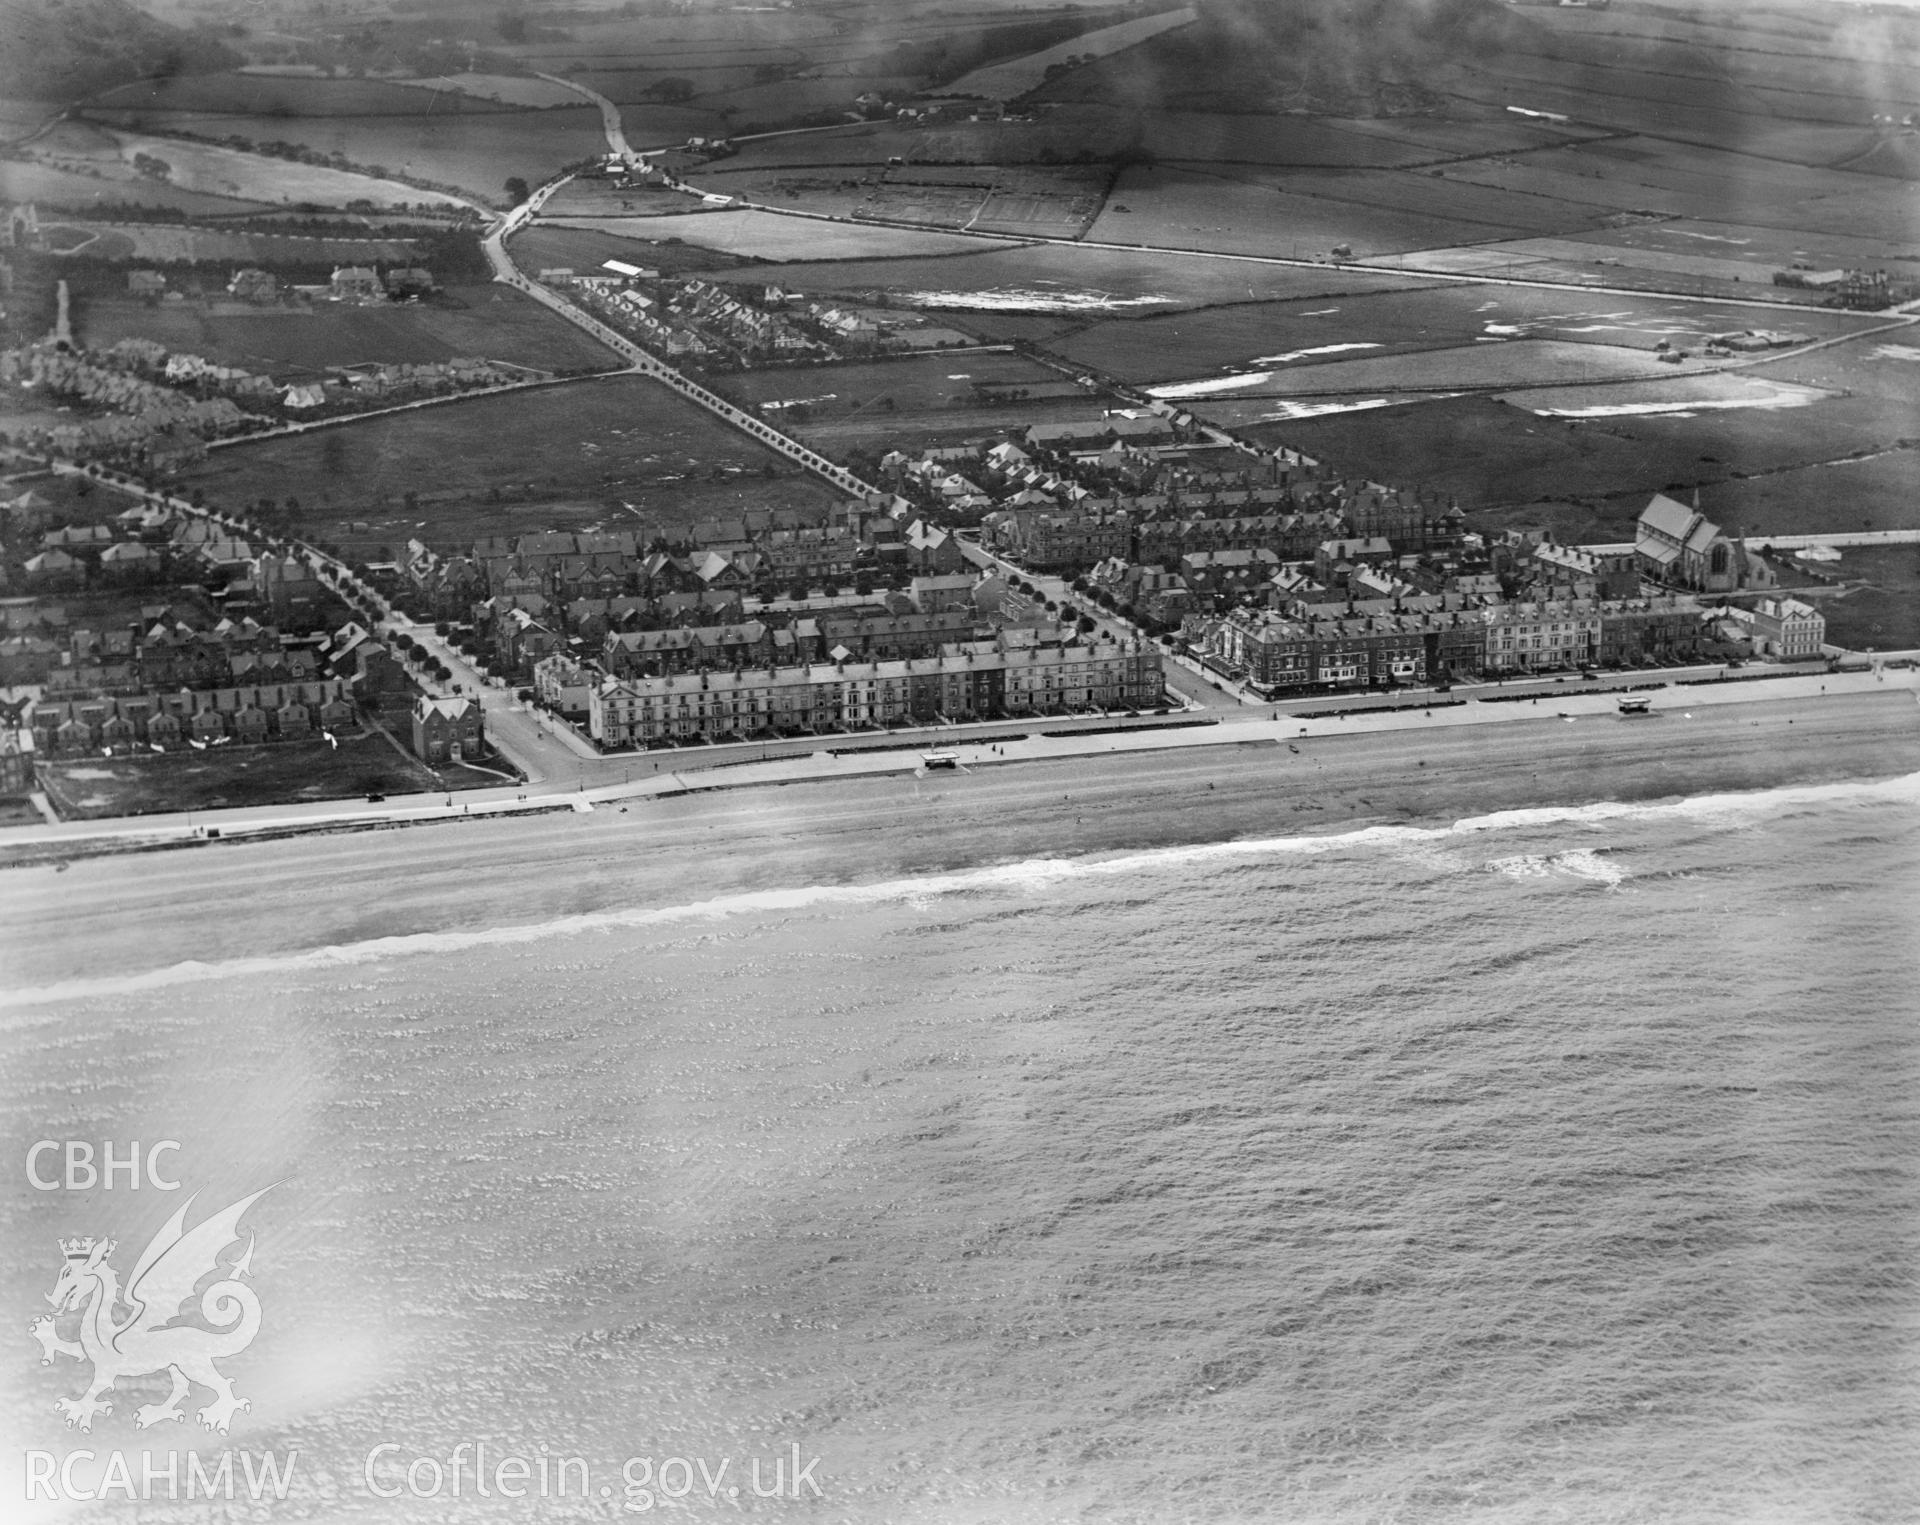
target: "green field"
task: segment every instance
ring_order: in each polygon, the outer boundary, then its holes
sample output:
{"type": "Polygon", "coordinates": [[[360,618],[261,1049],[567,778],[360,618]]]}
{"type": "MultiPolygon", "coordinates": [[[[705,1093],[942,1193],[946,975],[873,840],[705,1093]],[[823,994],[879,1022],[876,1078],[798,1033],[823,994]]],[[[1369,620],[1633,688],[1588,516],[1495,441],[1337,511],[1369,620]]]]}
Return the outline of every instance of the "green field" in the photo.
{"type": "Polygon", "coordinates": [[[753,263],[678,240],[654,242],[603,232],[593,228],[537,224],[514,235],[510,241],[511,254],[519,266],[535,276],[541,269],[564,268],[585,274],[597,270],[606,259],[614,259],[674,275],[695,271],[704,273],[746,266],[753,263]]]}
{"type": "MultiPolygon", "coordinates": [[[[1574,420],[1542,417],[1527,409],[1485,397],[1459,398],[1245,427],[1239,432],[1255,440],[1301,448],[1347,472],[1385,481],[1424,483],[1456,497],[1482,527],[1541,522],[1574,540],[1624,540],[1650,493],[1702,491],[1703,505],[1723,523],[1750,533],[1813,533],[1862,528],[1920,527],[1920,507],[1912,493],[1914,457],[1907,448],[1885,453],[1888,443],[1911,431],[1912,412],[1900,405],[1859,398],[1830,398],[1796,409],[1706,411],[1690,416],[1619,416],[1574,420]]],[[[1578,389],[1555,395],[1577,405],[1578,389]]]]}
{"type": "Polygon", "coordinates": [[[166,166],[171,184],[205,193],[273,203],[307,203],[342,207],[365,201],[379,206],[460,205],[461,197],[389,179],[381,179],[332,167],[300,163],[187,140],[116,131],[112,133],[122,158],[131,165],[137,155],[150,156],[166,166]]]}
{"type": "Polygon", "coordinates": [[[179,352],[288,379],[316,374],[329,367],[368,363],[429,363],[460,357],[486,358],[553,372],[612,369],[621,363],[611,353],[533,300],[502,286],[452,287],[419,304],[360,307],[326,305],[302,309],[249,309],[235,303],[194,301],[153,306],[133,300],[84,298],[77,306],[76,336],[86,348],[103,349],[127,337],[149,338],[179,352]]]}
{"type": "Polygon", "coordinates": [[[586,227],[618,236],[650,240],[676,239],[740,259],[776,261],[835,258],[853,260],[965,252],[977,246],[974,242],[948,233],[814,220],[754,210],[720,210],[638,218],[585,219],[564,226],[586,227]]]}
{"type": "Polygon", "coordinates": [[[232,72],[164,77],[132,83],[90,101],[87,111],[107,118],[138,113],[158,119],[171,116],[205,119],[238,118],[269,118],[284,122],[333,117],[407,117],[432,113],[466,117],[515,112],[511,106],[461,93],[441,100],[412,86],[371,79],[339,78],[322,79],[232,72]]]}
{"type": "Polygon", "coordinates": [[[1125,313],[1148,313],[1234,302],[1339,297],[1419,286],[1418,277],[1318,268],[1298,268],[1197,257],[1177,252],[1039,245],[985,249],[938,258],[868,259],[783,264],[775,270],[717,276],[732,280],[777,278],[782,284],[800,291],[849,294],[886,292],[902,300],[966,320],[968,313],[1016,312],[1096,318],[1125,313]]]}
{"type": "Polygon", "coordinates": [[[1853,392],[1908,405],[1920,419],[1920,327],[1904,331],[1894,330],[1872,334],[1851,343],[1833,346],[1798,357],[1769,363],[1756,369],[1754,374],[1769,379],[1853,392]]]}
{"type": "Polygon", "coordinates": [[[194,216],[236,215],[265,209],[267,203],[189,190],[153,181],[116,160],[106,167],[91,163],[75,170],[30,160],[0,160],[0,201],[34,204],[43,209],[70,209],[83,212],[94,208],[118,206],[158,207],[194,216]]]}
{"type": "MultiPolygon", "coordinates": [[[[1651,351],[1662,341],[1695,350],[1712,334],[1775,326],[1822,339],[1876,325],[1872,317],[1828,311],[1780,313],[1727,303],[1688,302],[1659,297],[1449,284],[1347,297],[1216,306],[1207,310],[1104,321],[1052,341],[1049,348],[1069,359],[1129,380],[1154,382],[1257,369],[1275,356],[1296,356],[1276,363],[1309,375],[1350,360],[1414,351],[1466,347],[1467,366],[1480,367],[1476,351],[1498,352],[1503,346],[1489,342],[1534,339],[1651,351]]],[[[1429,373],[1423,360],[1419,384],[1443,384],[1449,376],[1429,373]]]]}
{"type": "Polygon", "coordinates": [[[1595,213],[1569,204],[1475,189],[1466,193],[1425,176],[1393,171],[1260,171],[1167,165],[1125,171],[1087,237],[1094,240],[1293,258],[1325,257],[1342,244],[1358,259],[1514,236],[1526,228],[1586,229],[1598,223],[1595,213]]]}
{"type": "Polygon", "coordinates": [[[323,539],[347,542],[354,521],[383,526],[373,538],[394,546],[413,536],[449,549],[465,548],[479,537],[544,527],[574,529],[601,523],[629,528],[637,517],[657,530],[676,530],[702,518],[758,507],[831,504],[838,495],[750,439],[644,377],[622,376],[497,397],[479,398],[343,426],[220,449],[184,477],[217,504],[298,495],[303,527],[323,539]]]}
{"type": "MultiPolygon", "coordinates": [[[[98,259],[237,266],[306,267],[346,264],[381,265],[416,263],[420,247],[410,239],[316,237],[135,222],[75,222],[61,226],[76,252],[98,259]]],[[[54,238],[54,225],[43,218],[42,231],[54,238]]]]}
{"type": "Polygon", "coordinates": [[[744,407],[757,409],[783,429],[867,415],[894,417],[977,407],[980,396],[976,383],[1018,388],[1042,386],[1060,381],[1059,372],[1017,355],[1002,353],[967,353],[740,373],[717,379],[716,388],[744,407]],[[804,404],[799,410],[789,406],[764,408],[766,404],[804,404]]]}
{"type": "MultiPolygon", "coordinates": [[[[395,88],[410,109],[401,114],[359,115],[342,112],[286,116],[149,109],[93,109],[93,119],[116,129],[159,134],[178,133],[218,142],[234,135],[253,143],[290,142],[324,155],[341,155],[347,164],[400,179],[436,185],[477,200],[504,205],[503,185],[510,176],[538,184],[566,165],[605,151],[599,111],[590,105],[532,111],[509,111],[471,102],[469,97],[395,88]],[[460,110],[431,108],[446,99],[468,103],[460,110]]],[[[296,172],[309,166],[268,159],[296,172]]],[[[170,158],[166,148],[147,150],[170,158]]],[[[335,82],[275,81],[282,84],[335,82]]]]}
{"type": "MultiPolygon", "coordinates": [[[[1051,169],[1034,166],[914,166],[833,165],[801,168],[730,170],[720,166],[695,173],[700,189],[768,206],[840,218],[853,217],[1048,238],[1081,237],[1100,210],[1110,173],[1103,168],[1051,169]]],[[[651,203],[652,210],[683,210],[681,198],[658,198],[651,203]]]]}

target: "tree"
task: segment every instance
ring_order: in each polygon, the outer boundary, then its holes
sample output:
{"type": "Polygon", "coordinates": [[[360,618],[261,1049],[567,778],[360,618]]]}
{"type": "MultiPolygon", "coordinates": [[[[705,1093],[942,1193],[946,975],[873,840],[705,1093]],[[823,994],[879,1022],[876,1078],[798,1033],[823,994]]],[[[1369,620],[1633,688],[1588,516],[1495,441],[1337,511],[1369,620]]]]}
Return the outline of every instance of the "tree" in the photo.
{"type": "Polygon", "coordinates": [[[692,98],[697,91],[693,80],[677,76],[667,76],[653,82],[644,93],[648,96],[667,103],[680,103],[692,98]]]}
{"type": "Polygon", "coordinates": [[[507,178],[504,184],[504,190],[510,201],[517,205],[527,200],[530,194],[530,189],[524,178],[514,176],[507,178]]]}

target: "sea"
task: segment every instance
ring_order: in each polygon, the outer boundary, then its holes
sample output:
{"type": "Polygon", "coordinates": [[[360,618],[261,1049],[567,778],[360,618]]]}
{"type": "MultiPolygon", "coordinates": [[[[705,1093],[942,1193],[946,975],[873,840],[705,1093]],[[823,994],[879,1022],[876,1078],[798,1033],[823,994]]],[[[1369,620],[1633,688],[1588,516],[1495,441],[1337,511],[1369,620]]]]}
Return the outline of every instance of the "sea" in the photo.
{"type": "Polygon", "coordinates": [[[791,886],[673,904],[608,902],[557,920],[181,962],[0,994],[9,1140],[173,1141],[156,1172],[181,1192],[5,1190],[0,1287],[19,1320],[3,1365],[4,1518],[444,1520],[755,1517],[861,1522],[1912,1522],[1920,1502],[1920,777],[1658,803],[1518,811],[1443,824],[1237,841],[964,866],[931,878],[791,886]],[[122,1378],[114,1413],[77,1432],[52,1407],[84,1387],[81,1363],[42,1364],[25,1330],[61,1267],[60,1236],[111,1233],[122,1278],[192,1191],[186,1225],[260,1190],[219,1257],[258,1297],[259,1333],[218,1364],[249,1404],[220,1436],[186,1421],[136,1429],[134,1405],[166,1398],[165,1376],[122,1378]],[[112,1451],[161,1469],[189,1448],[205,1460],[298,1452],[286,1496],[226,1502],[92,1492],[112,1451]],[[35,1452],[66,1465],[81,1446],[96,1455],[32,1495],[35,1452]]]}

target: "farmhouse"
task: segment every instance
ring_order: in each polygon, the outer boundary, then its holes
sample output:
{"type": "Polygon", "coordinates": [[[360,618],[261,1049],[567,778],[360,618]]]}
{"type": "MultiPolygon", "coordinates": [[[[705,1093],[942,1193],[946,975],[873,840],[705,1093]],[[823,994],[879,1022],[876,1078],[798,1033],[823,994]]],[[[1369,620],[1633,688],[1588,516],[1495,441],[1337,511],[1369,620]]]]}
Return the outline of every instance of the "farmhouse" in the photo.
{"type": "Polygon", "coordinates": [[[384,295],[384,287],[376,270],[368,267],[336,267],[331,274],[329,288],[331,296],[336,300],[376,300],[384,295]]]}

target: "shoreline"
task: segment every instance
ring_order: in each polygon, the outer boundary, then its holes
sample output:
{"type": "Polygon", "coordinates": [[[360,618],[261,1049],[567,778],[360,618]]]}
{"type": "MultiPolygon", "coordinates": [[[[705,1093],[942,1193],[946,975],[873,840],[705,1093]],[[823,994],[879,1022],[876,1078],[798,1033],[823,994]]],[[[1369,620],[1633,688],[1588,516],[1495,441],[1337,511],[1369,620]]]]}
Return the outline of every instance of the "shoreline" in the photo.
{"type": "Polygon", "coordinates": [[[806,789],[763,786],[623,799],[583,813],[467,819],[461,832],[368,831],[210,844],[243,852],[162,852],[75,860],[66,872],[43,865],[0,874],[0,916],[8,927],[4,982],[17,990],[181,964],[272,957],[416,934],[512,929],[619,909],[686,906],[746,894],[911,880],[1037,860],[1091,858],[1228,842],[1343,835],[1379,826],[1439,828],[1507,811],[1650,805],[1695,797],[1892,779],[1920,773],[1920,706],[1908,688],[1887,686],[1868,693],[1702,707],[1646,719],[1508,720],[1496,748],[1472,726],[1395,727],[1285,741],[1250,733],[1227,744],[1033,759],[961,773],[796,778],[806,789]]]}
{"type": "MultiPolygon", "coordinates": [[[[703,762],[697,754],[646,779],[567,790],[554,784],[414,795],[386,802],[378,810],[346,799],[67,821],[0,828],[0,871],[189,847],[346,835],[509,816],[550,816],[694,795],[786,785],[924,774],[920,758],[930,747],[955,754],[963,775],[1066,757],[1094,758],[1396,732],[1434,733],[1540,720],[1543,700],[1558,719],[1614,718],[1617,692],[1571,687],[1532,696],[1495,691],[1391,706],[1300,712],[1244,710],[1216,720],[1182,717],[1141,725],[1049,732],[1045,719],[1008,723],[982,739],[931,737],[896,744],[832,745],[768,760],[730,756],[703,762]]],[[[1748,677],[1641,690],[1656,707],[1643,725],[1666,713],[1728,704],[1755,705],[1904,692],[1920,702],[1920,672],[1899,672],[1890,684],[1884,671],[1778,675],[1763,685],[1748,677]]]]}

